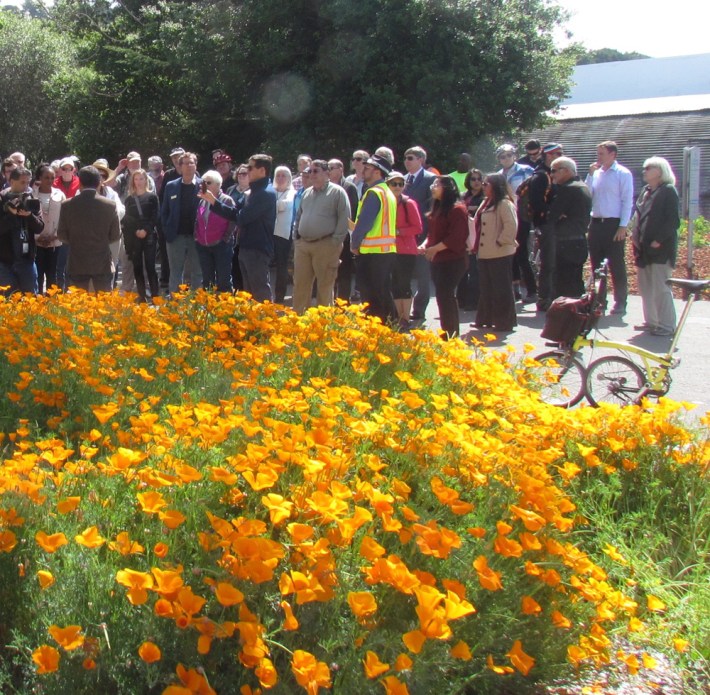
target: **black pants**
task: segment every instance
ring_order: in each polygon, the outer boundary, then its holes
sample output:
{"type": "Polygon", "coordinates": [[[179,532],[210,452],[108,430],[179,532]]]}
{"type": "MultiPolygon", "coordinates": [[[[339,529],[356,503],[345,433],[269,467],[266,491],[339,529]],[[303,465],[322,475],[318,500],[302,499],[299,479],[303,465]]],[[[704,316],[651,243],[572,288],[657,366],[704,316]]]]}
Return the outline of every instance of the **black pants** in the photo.
{"type": "Polygon", "coordinates": [[[597,269],[606,257],[609,262],[609,268],[613,284],[614,304],[621,307],[626,306],[628,291],[628,285],[625,261],[625,241],[614,241],[613,239],[617,232],[620,222],[619,218],[607,218],[603,219],[592,218],[588,235],[589,253],[593,271],[597,269]]]}
{"type": "Polygon", "coordinates": [[[396,259],[393,267],[392,280],[392,292],[395,299],[412,299],[411,283],[417,256],[413,254],[396,254],[396,259]]]}
{"type": "Polygon", "coordinates": [[[530,263],[530,238],[531,226],[530,222],[519,220],[516,239],[518,244],[513,261],[513,280],[518,281],[522,279],[528,295],[533,295],[537,293],[537,286],[535,276],[530,263]]]}
{"type": "Polygon", "coordinates": [[[545,224],[540,227],[540,235],[539,239],[540,249],[540,268],[538,284],[538,305],[543,305],[548,304],[555,298],[554,291],[554,282],[556,247],[556,242],[552,225],[545,224]]]}
{"type": "Polygon", "coordinates": [[[145,276],[147,274],[152,300],[160,296],[159,283],[156,268],[156,256],[158,243],[157,234],[151,234],[143,239],[136,238],[131,240],[130,246],[127,250],[127,254],[132,262],[136,284],[136,288],[140,301],[147,302],[145,276]]]}
{"type": "Polygon", "coordinates": [[[45,292],[52,286],[57,285],[57,266],[59,247],[41,247],[37,246],[35,262],[37,269],[37,276],[38,290],[41,294],[45,292]]]}
{"type": "Polygon", "coordinates": [[[458,336],[460,327],[458,302],[456,298],[456,289],[466,270],[467,257],[441,262],[431,262],[431,275],[435,290],[435,296],[439,312],[441,328],[444,339],[458,336]]]}
{"type": "Polygon", "coordinates": [[[477,327],[492,327],[499,330],[512,330],[517,324],[514,296],[512,286],[512,270],[513,254],[502,258],[484,259],[479,259],[480,289],[480,299],[475,323],[477,327]]]}
{"type": "Polygon", "coordinates": [[[456,293],[459,306],[462,310],[476,310],[478,305],[480,290],[479,285],[478,262],[475,254],[468,254],[468,264],[465,272],[458,285],[456,293]]]}
{"type": "Polygon", "coordinates": [[[370,253],[358,255],[356,266],[357,274],[357,285],[361,294],[362,301],[369,304],[367,311],[368,315],[379,317],[383,323],[395,322],[397,315],[391,291],[391,277],[393,265],[396,257],[395,253],[370,253]]]}
{"type": "Polygon", "coordinates": [[[555,286],[555,296],[578,297],[584,294],[585,289],[583,277],[583,267],[587,257],[587,243],[585,239],[558,239],[556,249],[555,286]]]}

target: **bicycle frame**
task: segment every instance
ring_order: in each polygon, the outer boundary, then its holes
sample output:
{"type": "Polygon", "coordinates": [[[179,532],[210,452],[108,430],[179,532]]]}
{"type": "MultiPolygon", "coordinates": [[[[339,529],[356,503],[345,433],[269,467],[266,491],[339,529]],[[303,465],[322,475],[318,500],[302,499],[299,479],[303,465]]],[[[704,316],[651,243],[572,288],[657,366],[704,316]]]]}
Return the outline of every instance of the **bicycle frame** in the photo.
{"type": "MultiPolygon", "coordinates": [[[[676,348],[690,312],[692,305],[702,290],[690,292],[672,338],[668,351],[664,354],[655,353],[643,348],[624,342],[578,336],[569,348],[570,354],[575,355],[586,347],[616,350],[621,352],[638,356],[642,364],[646,381],[643,393],[639,394],[639,398],[649,394],[662,395],[668,392],[671,380],[669,370],[678,366],[679,360],[673,358],[673,354],[676,348]]],[[[675,281],[671,279],[668,283],[677,284],[682,284],[675,281]]],[[[593,333],[598,334],[599,330],[595,328],[593,333]]]]}

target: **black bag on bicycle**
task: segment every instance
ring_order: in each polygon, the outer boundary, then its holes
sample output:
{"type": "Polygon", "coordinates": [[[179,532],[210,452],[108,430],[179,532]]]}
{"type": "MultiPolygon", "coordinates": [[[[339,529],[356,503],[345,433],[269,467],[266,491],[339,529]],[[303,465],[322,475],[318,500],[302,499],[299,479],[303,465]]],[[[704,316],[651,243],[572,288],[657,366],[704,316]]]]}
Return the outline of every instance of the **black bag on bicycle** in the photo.
{"type": "Polygon", "coordinates": [[[560,343],[572,343],[585,329],[586,324],[590,316],[590,304],[588,296],[580,298],[560,297],[554,300],[546,313],[545,322],[541,335],[544,339],[560,343]]]}

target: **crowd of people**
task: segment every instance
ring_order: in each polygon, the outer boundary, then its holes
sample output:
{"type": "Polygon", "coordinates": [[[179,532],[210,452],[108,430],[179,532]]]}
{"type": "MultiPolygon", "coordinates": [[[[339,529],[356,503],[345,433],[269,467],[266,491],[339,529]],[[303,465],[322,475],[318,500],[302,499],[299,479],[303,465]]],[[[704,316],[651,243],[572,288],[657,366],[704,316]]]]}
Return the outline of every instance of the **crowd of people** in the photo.
{"type": "Polygon", "coordinates": [[[177,147],[170,152],[172,166],[166,169],[160,156],[150,156],[144,169],[140,153],[131,152],[112,170],[104,158],[82,167],[74,156],[27,169],[24,155],[16,151],[2,162],[0,205],[0,287],[5,293],[77,288],[105,291],[116,287],[120,267],[120,289],[150,303],[162,293],[171,298],[184,286],[226,292],[245,290],[257,301],[285,302],[291,281],[293,309],[302,314],[311,304],[333,305],[335,298],[366,303],[368,312],[402,331],[424,320],[433,284],[444,339],[460,334],[460,309],[477,311],[473,329],[515,330],[518,300],[545,312],[557,296],[579,296],[584,292],[583,267],[589,256],[593,269],[608,258],[614,289],[613,313],[625,314],[627,295],[625,248],[627,235],[633,245],[646,322],[637,328],[659,335],[670,335],[676,326],[672,298],[665,284],[675,261],[679,217],[674,175],[667,160],[654,156],[644,164],[645,189],[634,202],[632,174],[618,162],[615,142],[603,141],[584,181],[560,144],[529,141],[519,159],[515,145],[503,144],[495,151],[500,168],[486,174],[461,153],[456,170],[445,176],[428,165],[426,151],[418,145],[405,150],[399,172],[391,148],[353,152],[349,176],[343,161],[299,155],[294,172],[265,154],[256,154],[240,165],[224,150],[213,151],[212,168],[199,175],[197,155],[177,147]],[[540,266],[531,264],[531,243],[536,237],[540,266]]]}

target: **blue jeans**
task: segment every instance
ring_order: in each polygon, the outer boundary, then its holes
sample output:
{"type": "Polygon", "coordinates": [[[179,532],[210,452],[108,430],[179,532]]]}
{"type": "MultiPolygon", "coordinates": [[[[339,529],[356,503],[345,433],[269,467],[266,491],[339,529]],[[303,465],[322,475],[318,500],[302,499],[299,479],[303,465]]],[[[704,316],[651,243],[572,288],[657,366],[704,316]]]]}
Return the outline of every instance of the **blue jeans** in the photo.
{"type": "Polygon", "coordinates": [[[174,240],[166,242],[170,268],[169,289],[170,294],[178,292],[180,284],[188,284],[194,291],[202,286],[202,274],[196,248],[196,243],[192,235],[178,235],[174,240]]]}
{"type": "Polygon", "coordinates": [[[15,292],[30,293],[37,294],[38,290],[37,283],[37,274],[35,262],[29,259],[21,259],[10,264],[4,262],[0,262],[0,287],[7,288],[2,290],[2,294],[9,295],[15,292]]]}
{"type": "Polygon", "coordinates": [[[232,292],[231,270],[232,266],[233,248],[230,243],[222,241],[208,247],[198,243],[196,244],[202,275],[202,284],[204,289],[209,289],[215,286],[219,292],[232,292]]]}

